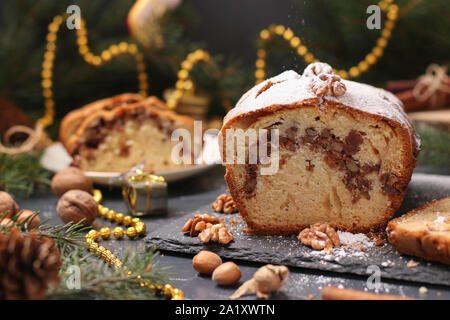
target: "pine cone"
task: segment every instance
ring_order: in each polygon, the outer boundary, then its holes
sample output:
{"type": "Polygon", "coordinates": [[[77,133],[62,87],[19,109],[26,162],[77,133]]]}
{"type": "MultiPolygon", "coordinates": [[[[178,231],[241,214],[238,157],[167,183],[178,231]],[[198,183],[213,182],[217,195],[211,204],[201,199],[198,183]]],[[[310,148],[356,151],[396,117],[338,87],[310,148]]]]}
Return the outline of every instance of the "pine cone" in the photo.
{"type": "Polygon", "coordinates": [[[0,299],[44,299],[48,284],[58,284],[60,280],[58,275],[61,264],[60,253],[52,239],[47,237],[40,237],[35,231],[22,235],[17,228],[13,228],[8,234],[0,234],[0,299]]]}

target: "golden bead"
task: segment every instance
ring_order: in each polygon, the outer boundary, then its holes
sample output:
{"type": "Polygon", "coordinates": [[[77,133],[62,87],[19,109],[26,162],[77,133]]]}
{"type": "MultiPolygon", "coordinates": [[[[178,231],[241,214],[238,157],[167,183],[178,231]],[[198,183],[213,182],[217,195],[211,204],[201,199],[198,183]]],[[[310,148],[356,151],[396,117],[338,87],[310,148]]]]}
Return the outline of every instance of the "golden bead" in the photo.
{"type": "Polygon", "coordinates": [[[178,78],[184,80],[186,80],[187,79],[189,74],[188,75],[188,71],[182,69],[182,71],[181,69],[178,73],[178,78]]]}
{"type": "Polygon", "coordinates": [[[47,50],[52,52],[56,50],[56,46],[55,43],[48,43],[46,46],[46,48],[47,50]]]}
{"type": "Polygon", "coordinates": [[[102,194],[100,190],[96,189],[94,189],[92,193],[93,193],[93,197],[96,202],[101,202],[102,200],[102,194]]]}
{"type": "Polygon", "coordinates": [[[285,27],[283,25],[279,25],[275,27],[275,33],[278,35],[282,35],[284,33],[285,29],[285,27]]]}
{"type": "Polygon", "coordinates": [[[130,44],[128,47],[128,51],[130,54],[134,54],[137,53],[138,49],[136,45],[134,44],[130,44]]]}
{"type": "Polygon", "coordinates": [[[313,62],[314,60],[314,55],[311,53],[307,53],[304,57],[305,62],[308,63],[308,64],[313,62]]]}
{"type": "Polygon", "coordinates": [[[135,226],[137,223],[142,222],[139,218],[133,218],[132,221],[132,226],[135,226]]]}
{"type": "Polygon", "coordinates": [[[173,292],[172,290],[173,295],[179,295],[184,297],[184,294],[182,290],[178,288],[174,288],[173,292]]]}
{"type": "Polygon", "coordinates": [[[52,81],[49,79],[44,79],[41,84],[41,86],[45,89],[47,89],[52,87],[52,81]]]}
{"type": "Polygon", "coordinates": [[[106,216],[106,218],[110,221],[114,221],[116,214],[114,210],[109,210],[106,216]]]}
{"type": "Polygon", "coordinates": [[[117,259],[115,261],[115,268],[118,270],[122,268],[122,266],[123,262],[121,260],[117,259]]]}
{"type": "Polygon", "coordinates": [[[84,242],[87,247],[91,246],[90,245],[90,244],[95,243],[93,239],[90,237],[86,235],[84,238],[84,242]]]}
{"type": "Polygon", "coordinates": [[[57,37],[58,36],[54,33],[50,33],[46,36],[48,37],[46,38],[48,42],[55,42],[57,37]]]}
{"type": "Polygon", "coordinates": [[[378,58],[382,56],[383,54],[383,49],[377,46],[373,48],[372,53],[378,58]]]}
{"type": "Polygon", "coordinates": [[[264,70],[260,69],[259,69],[255,71],[255,77],[258,79],[264,79],[265,75],[265,74],[264,70]]]}
{"type": "Polygon", "coordinates": [[[388,38],[392,37],[391,36],[391,31],[386,29],[383,29],[381,32],[382,37],[387,39],[388,38]]]}
{"type": "Polygon", "coordinates": [[[162,291],[163,287],[163,285],[161,284],[155,284],[155,287],[157,291],[162,291]]]}
{"type": "Polygon", "coordinates": [[[358,68],[363,72],[367,71],[369,68],[369,66],[367,62],[366,61],[362,61],[358,64],[358,68]]]}
{"type": "Polygon", "coordinates": [[[365,60],[369,65],[371,65],[375,63],[377,59],[374,54],[370,53],[366,55],[365,60]]]}
{"type": "Polygon", "coordinates": [[[255,63],[255,66],[260,69],[264,68],[265,66],[265,61],[262,59],[257,59],[255,63]]]}
{"type": "Polygon", "coordinates": [[[177,89],[177,91],[176,89],[173,93],[173,98],[176,100],[182,99],[181,98],[183,95],[182,91],[177,89]]]}
{"type": "Polygon", "coordinates": [[[173,295],[171,299],[172,300],[184,300],[184,295],[173,295]]]}
{"type": "Polygon", "coordinates": [[[104,246],[100,246],[98,247],[96,252],[97,256],[102,257],[103,255],[106,250],[106,248],[104,246]]]}
{"type": "Polygon", "coordinates": [[[261,59],[267,58],[266,57],[267,55],[266,50],[262,49],[259,49],[257,52],[257,57],[261,59]]]}
{"type": "Polygon", "coordinates": [[[307,50],[306,46],[302,45],[298,47],[297,52],[299,55],[304,56],[306,53],[307,55],[308,50],[307,50]]]}
{"type": "Polygon", "coordinates": [[[301,42],[300,38],[296,37],[294,37],[290,40],[290,44],[292,48],[297,48],[301,43],[301,42]]]}
{"type": "Polygon", "coordinates": [[[115,220],[116,223],[121,224],[123,222],[124,214],[122,213],[117,213],[114,220],[115,220]]]}
{"type": "Polygon", "coordinates": [[[175,85],[175,88],[178,89],[183,89],[184,87],[184,81],[182,80],[178,80],[175,85]]]}
{"type": "Polygon", "coordinates": [[[124,231],[123,228],[119,227],[116,227],[115,229],[114,227],[113,234],[116,239],[122,239],[124,235],[124,231]]]}
{"type": "Polygon", "coordinates": [[[102,238],[102,239],[106,240],[110,238],[111,232],[110,228],[105,227],[100,229],[99,233],[102,238]]]}
{"type": "Polygon", "coordinates": [[[102,206],[101,209],[99,208],[100,209],[99,212],[99,213],[102,218],[106,218],[109,211],[109,209],[105,207],[102,206]]]}
{"type": "Polygon", "coordinates": [[[94,242],[90,244],[89,247],[89,251],[93,253],[94,253],[98,250],[99,244],[95,242],[94,242]]]}
{"type": "Polygon", "coordinates": [[[293,30],[288,29],[283,33],[283,37],[284,39],[289,41],[290,40],[293,38],[294,34],[292,31],[293,30]]]}
{"type": "Polygon", "coordinates": [[[119,53],[119,49],[117,45],[111,45],[109,48],[109,52],[113,55],[118,55],[119,53]]]}
{"type": "Polygon", "coordinates": [[[149,284],[148,287],[152,292],[152,293],[156,293],[156,286],[153,284],[149,284]]]}
{"type": "Polygon", "coordinates": [[[186,60],[182,62],[181,67],[181,68],[186,70],[188,71],[192,69],[193,65],[193,63],[189,61],[186,60]]]}
{"type": "Polygon", "coordinates": [[[137,231],[136,231],[135,227],[128,227],[126,231],[126,235],[131,239],[133,239],[137,237],[138,235],[137,231]]]}
{"type": "Polygon", "coordinates": [[[109,61],[112,57],[111,53],[110,52],[105,50],[105,52],[104,50],[101,54],[101,59],[103,59],[105,61],[109,61]]]}
{"type": "Polygon", "coordinates": [[[144,234],[146,231],[146,225],[142,222],[138,222],[140,223],[136,223],[134,227],[135,227],[137,233],[140,235],[144,234]]]}
{"type": "Polygon", "coordinates": [[[120,42],[118,47],[120,52],[123,53],[127,52],[128,50],[128,43],[124,42],[120,42]]]}
{"type": "Polygon", "coordinates": [[[350,67],[349,73],[351,77],[358,77],[360,74],[360,70],[356,67],[352,67],[351,69],[350,67]]]}
{"type": "Polygon", "coordinates": [[[379,38],[377,41],[377,46],[382,47],[380,48],[385,48],[387,45],[388,41],[384,38],[379,38]]]}
{"type": "Polygon", "coordinates": [[[267,29],[263,29],[260,33],[260,38],[264,40],[267,40],[270,36],[270,34],[268,30],[267,29]]]}
{"type": "Polygon", "coordinates": [[[184,90],[189,91],[193,90],[194,86],[192,81],[188,80],[187,79],[184,83],[184,90]]]}
{"type": "Polygon", "coordinates": [[[95,230],[90,230],[87,234],[87,236],[91,237],[95,242],[97,240],[99,235],[97,231],[95,230]]]}
{"type": "Polygon", "coordinates": [[[171,284],[165,284],[163,288],[163,293],[166,297],[170,297],[172,294],[172,292],[174,288],[171,284]]]}

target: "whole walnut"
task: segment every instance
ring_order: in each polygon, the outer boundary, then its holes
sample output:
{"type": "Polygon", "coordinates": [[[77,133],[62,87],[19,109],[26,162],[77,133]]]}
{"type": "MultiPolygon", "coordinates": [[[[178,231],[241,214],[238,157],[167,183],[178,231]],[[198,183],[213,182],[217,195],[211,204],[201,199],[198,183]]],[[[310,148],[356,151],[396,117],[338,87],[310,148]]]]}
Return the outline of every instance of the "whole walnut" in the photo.
{"type": "Polygon", "coordinates": [[[92,182],[80,169],[73,167],[68,168],[64,169],[55,174],[51,182],[51,186],[53,193],[59,197],[63,195],[66,192],[73,189],[82,190],[87,192],[91,192],[93,188],[92,182]]]}
{"type": "Polygon", "coordinates": [[[2,191],[0,191],[0,217],[4,216],[5,217],[11,217],[17,214],[19,210],[19,207],[12,197],[7,193],[2,191]]]}
{"type": "Polygon", "coordinates": [[[83,224],[86,225],[91,225],[92,223],[98,215],[98,204],[94,199],[91,194],[82,190],[70,190],[63,194],[63,195],[59,200],[57,204],[57,210],[58,214],[63,222],[67,223],[72,222],[76,223],[84,219],[83,224]]]}

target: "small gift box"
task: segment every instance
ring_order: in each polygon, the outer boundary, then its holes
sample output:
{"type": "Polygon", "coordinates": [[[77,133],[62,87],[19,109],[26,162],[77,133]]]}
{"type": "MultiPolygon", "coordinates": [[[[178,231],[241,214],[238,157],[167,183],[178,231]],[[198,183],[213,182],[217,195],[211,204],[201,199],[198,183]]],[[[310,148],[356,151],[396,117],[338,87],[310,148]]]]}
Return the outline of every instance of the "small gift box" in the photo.
{"type": "Polygon", "coordinates": [[[137,169],[132,173],[128,173],[124,180],[122,192],[124,199],[131,214],[135,216],[154,215],[158,215],[167,213],[167,184],[163,177],[150,174],[145,174],[141,169],[137,169]]]}

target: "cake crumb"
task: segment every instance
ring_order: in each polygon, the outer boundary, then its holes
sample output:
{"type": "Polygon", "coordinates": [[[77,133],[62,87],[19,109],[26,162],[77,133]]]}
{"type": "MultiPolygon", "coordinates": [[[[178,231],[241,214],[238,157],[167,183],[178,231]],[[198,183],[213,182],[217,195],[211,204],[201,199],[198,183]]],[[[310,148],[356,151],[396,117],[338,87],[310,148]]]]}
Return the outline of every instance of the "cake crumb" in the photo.
{"type": "Polygon", "coordinates": [[[419,288],[419,292],[422,296],[423,295],[427,294],[428,290],[426,287],[423,286],[419,288]]]}
{"type": "Polygon", "coordinates": [[[308,300],[312,300],[314,296],[313,294],[309,294],[308,296],[308,300]]]}
{"type": "Polygon", "coordinates": [[[407,264],[407,268],[414,268],[418,266],[419,266],[419,262],[412,260],[410,260],[407,264]]]}

